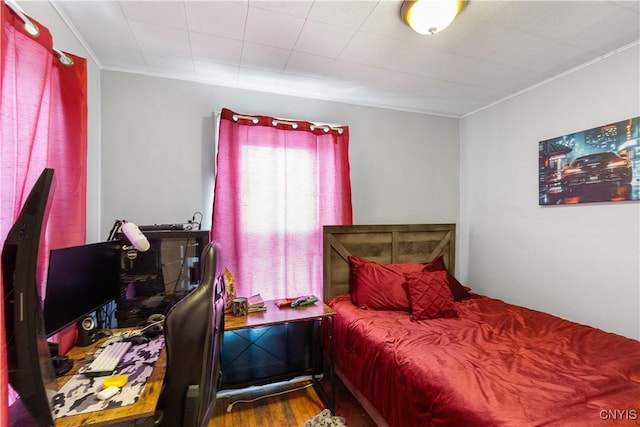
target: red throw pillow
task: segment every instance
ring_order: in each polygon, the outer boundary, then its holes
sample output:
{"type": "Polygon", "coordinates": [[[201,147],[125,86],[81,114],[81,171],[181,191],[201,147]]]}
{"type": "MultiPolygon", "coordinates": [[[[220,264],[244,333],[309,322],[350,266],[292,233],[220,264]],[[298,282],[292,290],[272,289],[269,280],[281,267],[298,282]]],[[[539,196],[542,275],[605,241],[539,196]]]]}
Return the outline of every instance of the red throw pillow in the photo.
{"type": "Polygon", "coordinates": [[[409,297],[404,286],[405,278],[403,273],[421,272],[426,265],[415,263],[381,264],[364,258],[349,256],[351,280],[351,298],[353,303],[359,307],[380,310],[399,310],[410,311],[409,297]]]}
{"type": "Polygon", "coordinates": [[[439,256],[425,266],[424,271],[428,272],[441,271],[447,271],[447,282],[452,294],[455,301],[462,300],[460,299],[468,298],[472,296],[462,284],[452,275],[448,271],[445,264],[443,255],[439,255],[439,256]]]}
{"type": "Polygon", "coordinates": [[[412,319],[417,320],[445,317],[458,317],[455,309],[453,296],[449,288],[447,278],[448,274],[445,270],[432,272],[410,273],[405,274],[406,282],[406,286],[410,296],[412,319]]]}

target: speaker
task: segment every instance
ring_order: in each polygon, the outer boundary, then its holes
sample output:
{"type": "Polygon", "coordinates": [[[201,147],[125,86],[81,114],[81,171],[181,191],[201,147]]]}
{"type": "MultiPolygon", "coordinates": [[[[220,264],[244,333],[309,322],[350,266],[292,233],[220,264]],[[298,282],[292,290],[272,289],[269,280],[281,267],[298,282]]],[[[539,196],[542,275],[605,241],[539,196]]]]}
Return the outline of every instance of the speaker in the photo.
{"type": "Polygon", "coordinates": [[[87,317],[79,321],[77,326],[78,330],[78,337],[76,345],[81,346],[87,346],[92,344],[96,342],[97,338],[97,326],[93,317],[87,317]]]}

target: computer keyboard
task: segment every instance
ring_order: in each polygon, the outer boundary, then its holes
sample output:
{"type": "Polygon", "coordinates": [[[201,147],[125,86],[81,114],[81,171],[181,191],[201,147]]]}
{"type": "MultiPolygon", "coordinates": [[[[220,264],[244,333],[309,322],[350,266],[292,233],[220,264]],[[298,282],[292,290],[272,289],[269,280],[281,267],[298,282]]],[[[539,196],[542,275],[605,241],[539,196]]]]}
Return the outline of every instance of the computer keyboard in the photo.
{"type": "Polygon", "coordinates": [[[132,342],[124,341],[118,341],[110,344],[102,349],[100,353],[96,357],[86,368],[84,375],[91,377],[103,376],[112,374],[125,354],[132,345],[132,342]]]}

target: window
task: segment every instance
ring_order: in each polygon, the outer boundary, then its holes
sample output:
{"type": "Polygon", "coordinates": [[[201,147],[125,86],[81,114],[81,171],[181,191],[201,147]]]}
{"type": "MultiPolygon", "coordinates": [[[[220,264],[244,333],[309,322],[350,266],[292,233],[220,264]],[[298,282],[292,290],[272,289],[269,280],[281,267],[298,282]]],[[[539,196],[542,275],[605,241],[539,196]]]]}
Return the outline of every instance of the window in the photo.
{"type": "Polygon", "coordinates": [[[222,263],[236,278],[236,294],[245,296],[260,293],[266,300],[308,294],[322,295],[322,225],[350,224],[352,220],[348,152],[348,127],[335,128],[314,125],[308,122],[290,122],[263,116],[252,117],[239,115],[225,109],[221,114],[217,160],[212,239],[221,245],[222,263]]]}

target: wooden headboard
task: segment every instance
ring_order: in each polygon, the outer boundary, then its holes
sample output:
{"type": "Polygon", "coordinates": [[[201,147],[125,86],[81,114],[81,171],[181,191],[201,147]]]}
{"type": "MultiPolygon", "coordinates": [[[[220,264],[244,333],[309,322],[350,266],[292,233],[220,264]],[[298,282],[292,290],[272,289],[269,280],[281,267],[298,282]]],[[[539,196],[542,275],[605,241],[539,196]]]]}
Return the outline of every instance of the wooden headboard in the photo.
{"type": "Polygon", "coordinates": [[[324,226],[323,231],[323,284],[324,288],[323,295],[324,301],[341,294],[349,293],[349,256],[358,256],[382,263],[418,262],[422,263],[431,261],[439,255],[444,255],[444,261],[449,271],[454,275],[455,259],[455,224],[406,224],[402,225],[368,225],[324,226]]]}

